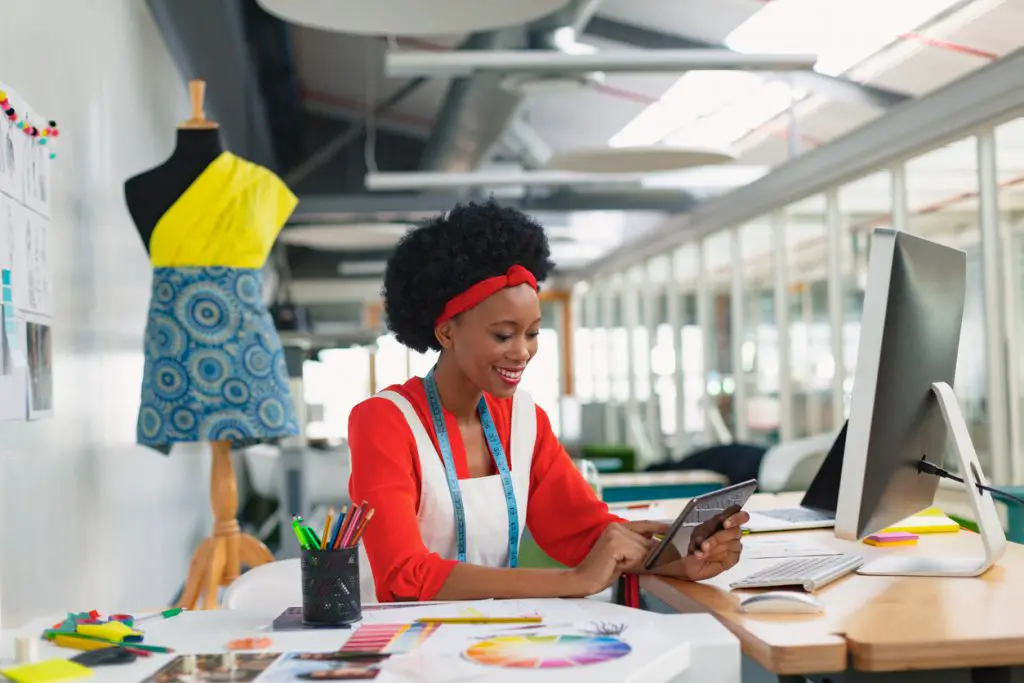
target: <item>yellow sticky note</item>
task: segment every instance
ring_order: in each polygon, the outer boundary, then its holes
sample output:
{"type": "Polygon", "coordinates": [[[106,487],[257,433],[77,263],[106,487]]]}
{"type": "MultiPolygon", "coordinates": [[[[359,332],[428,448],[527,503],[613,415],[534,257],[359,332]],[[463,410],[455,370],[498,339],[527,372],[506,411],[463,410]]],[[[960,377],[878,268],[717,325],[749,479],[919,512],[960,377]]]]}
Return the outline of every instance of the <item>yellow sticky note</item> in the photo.
{"type": "Polygon", "coordinates": [[[881,533],[903,532],[917,534],[950,533],[957,533],[960,529],[959,524],[937,508],[928,508],[885,529],[881,533]]]}
{"type": "Polygon", "coordinates": [[[78,663],[65,659],[53,659],[41,662],[4,669],[0,671],[5,677],[17,683],[60,683],[93,676],[92,670],[78,663]]]}

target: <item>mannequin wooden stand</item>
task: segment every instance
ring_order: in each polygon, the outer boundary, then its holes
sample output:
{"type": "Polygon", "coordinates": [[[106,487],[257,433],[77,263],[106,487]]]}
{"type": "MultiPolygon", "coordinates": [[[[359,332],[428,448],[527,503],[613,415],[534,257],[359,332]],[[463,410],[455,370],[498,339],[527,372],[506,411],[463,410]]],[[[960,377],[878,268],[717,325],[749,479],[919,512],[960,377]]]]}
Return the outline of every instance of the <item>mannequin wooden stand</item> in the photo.
{"type": "Polygon", "coordinates": [[[185,586],[178,606],[196,610],[202,596],[202,609],[215,609],[218,605],[218,592],[220,587],[228,585],[238,577],[242,565],[253,567],[272,562],[274,558],[265,545],[253,536],[241,533],[237,520],[238,500],[237,485],[231,457],[230,442],[212,442],[211,500],[214,517],[213,533],[200,544],[193,556],[185,586]]]}
{"type": "MultiPolygon", "coordinates": [[[[231,457],[230,442],[220,441],[211,443],[212,461],[210,492],[214,523],[212,535],[204,540],[194,553],[180,601],[178,606],[196,610],[202,596],[202,609],[217,608],[219,587],[230,585],[240,574],[242,565],[253,567],[272,562],[274,557],[264,544],[254,537],[241,533],[237,519],[238,505],[237,485],[231,457]]],[[[192,112],[190,118],[179,127],[187,129],[215,129],[219,124],[206,118],[203,108],[205,82],[198,80],[189,81],[192,112]]]]}

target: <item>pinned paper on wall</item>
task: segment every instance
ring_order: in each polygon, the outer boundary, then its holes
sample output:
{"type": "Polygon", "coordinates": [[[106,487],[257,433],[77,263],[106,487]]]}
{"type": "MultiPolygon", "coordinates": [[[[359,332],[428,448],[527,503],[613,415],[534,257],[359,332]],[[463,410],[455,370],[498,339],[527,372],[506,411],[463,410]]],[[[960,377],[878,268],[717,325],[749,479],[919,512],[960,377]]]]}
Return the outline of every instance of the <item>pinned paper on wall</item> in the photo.
{"type": "Polygon", "coordinates": [[[0,88],[17,114],[15,122],[6,111],[0,118],[0,420],[41,418],[52,414],[53,380],[53,326],[54,300],[50,247],[51,236],[50,215],[50,149],[39,142],[46,133],[35,134],[34,127],[47,125],[11,88],[0,82],[0,88]]]}

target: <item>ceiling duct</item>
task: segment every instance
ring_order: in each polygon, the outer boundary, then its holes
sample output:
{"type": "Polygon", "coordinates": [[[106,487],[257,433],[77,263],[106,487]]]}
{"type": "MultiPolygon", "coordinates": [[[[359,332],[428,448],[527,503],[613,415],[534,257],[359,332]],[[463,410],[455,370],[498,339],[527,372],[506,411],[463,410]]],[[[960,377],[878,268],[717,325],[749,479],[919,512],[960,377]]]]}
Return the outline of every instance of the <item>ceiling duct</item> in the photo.
{"type": "MultiPolygon", "coordinates": [[[[421,164],[421,170],[472,172],[499,145],[508,125],[513,121],[524,96],[521,89],[504,87],[505,74],[499,72],[475,73],[453,79],[428,141],[421,164]]],[[[532,48],[551,49],[561,41],[557,33],[568,28],[576,32],[591,18],[600,0],[572,0],[565,8],[541,20],[525,31],[514,29],[475,34],[455,53],[462,54],[483,54],[497,50],[518,50],[532,48]]]]}

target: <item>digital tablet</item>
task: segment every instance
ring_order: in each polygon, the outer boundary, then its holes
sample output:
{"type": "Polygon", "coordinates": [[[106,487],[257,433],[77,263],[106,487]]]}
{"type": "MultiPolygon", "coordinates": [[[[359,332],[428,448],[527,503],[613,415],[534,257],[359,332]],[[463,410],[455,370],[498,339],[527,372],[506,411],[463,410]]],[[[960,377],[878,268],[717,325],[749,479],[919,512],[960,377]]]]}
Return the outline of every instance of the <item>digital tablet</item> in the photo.
{"type": "Polygon", "coordinates": [[[662,565],[676,561],[696,551],[702,543],[723,528],[725,520],[740,511],[757,488],[757,481],[753,479],[695,497],[690,500],[658,544],[651,552],[644,564],[645,569],[650,570],[662,565]]]}

